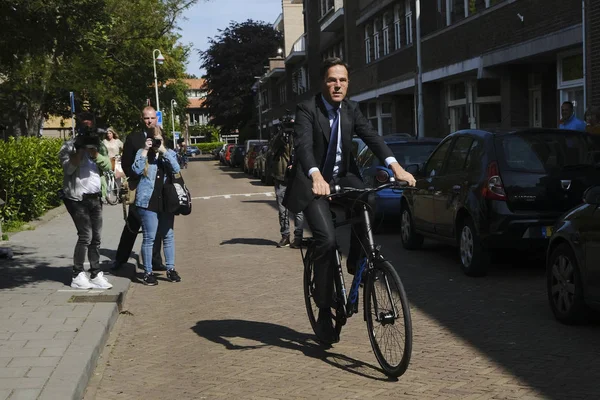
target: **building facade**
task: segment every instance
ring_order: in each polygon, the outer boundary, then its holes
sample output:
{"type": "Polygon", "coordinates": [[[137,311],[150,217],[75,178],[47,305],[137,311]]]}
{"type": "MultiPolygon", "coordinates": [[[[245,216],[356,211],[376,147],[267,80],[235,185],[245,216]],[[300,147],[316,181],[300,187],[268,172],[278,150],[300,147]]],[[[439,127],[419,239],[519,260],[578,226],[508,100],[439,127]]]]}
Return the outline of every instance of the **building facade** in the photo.
{"type": "MultiPolygon", "coordinates": [[[[588,93],[587,104],[600,102],[600,56],[599,43],[600,1],[588,0],[586,47],[587,68],[583,68],[582,0],[421,0],[421,33],[423,94],[425,129],[421,136],[442,137],[456,130],[468,128],[558,127],[560,104],[565,100],[574,101],[576,114],[582,119],[585,111],[584,86],[588,93]],[[585,86],[584,69],[589,77],[585,86]]],[[[359,102],[365,115],[380,134],[403,133],[416,134],[416,77],[417,65],[416,42],[416,13],[414,0],[282,0],[285,45],[284,72],[278,71],[275,82],[265,82],[266,93],[262,107],[266,130],[288,109],[294,110],[297,102],[320,90],[320,62],[328,56],[339,56],[350,64],[350,98],[359,102]],[[285,6],[293,5],[303,8],[303,32],[295,31],[291,41],[286,30],[285,6]]]]}

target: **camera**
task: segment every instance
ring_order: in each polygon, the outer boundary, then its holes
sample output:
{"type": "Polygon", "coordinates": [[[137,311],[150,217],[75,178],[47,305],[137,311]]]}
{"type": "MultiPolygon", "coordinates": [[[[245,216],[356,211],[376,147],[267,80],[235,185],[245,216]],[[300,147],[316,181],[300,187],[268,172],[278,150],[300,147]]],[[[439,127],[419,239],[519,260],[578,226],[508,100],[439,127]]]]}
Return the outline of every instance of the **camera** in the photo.
{"type": "Polygon", "coordinates": [[[289,135],[294,132],[294,117],[291,115],[289,110],[286,110],[287,114],[282,117],[281,120],[281,128],[284,134],[289,135]]]}
{"type": "Polygon", "coordinates": [[[106,130],[87,126],[84,126],[79,129],[79,135],[76,137],[74,145],[76,151],[82,148],[94,149],[99,150],[101,142],[101,136],[106,133],[106,130]]]}
{"type": "Polygon", "coordinates": [[[155,148],[160,147],[162,143],[162,140],[157,138],[152,138],[152,147],[155,148]]]}

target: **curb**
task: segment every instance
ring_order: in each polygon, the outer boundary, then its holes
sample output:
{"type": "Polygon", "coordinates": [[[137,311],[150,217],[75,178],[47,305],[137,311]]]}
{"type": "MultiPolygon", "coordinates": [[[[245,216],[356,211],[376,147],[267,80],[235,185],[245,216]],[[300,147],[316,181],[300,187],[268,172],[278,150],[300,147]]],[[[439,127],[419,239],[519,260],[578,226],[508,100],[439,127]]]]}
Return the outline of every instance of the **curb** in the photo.
{"type": "MultiPolygon", "coordinates": [[[[24,224],[24,229],[14,232],[2,232],[8,236],[8,241],[4,241],[6,244],[14,234],[28,230],[33,230],[40,226],[45,224],[49,222],[55,218],[60,216],[67,212],[65,205],[61,203],[61,205],[49,210],[43,215],[39,218],[28,222],[24,224]]],[[[1,239],[0,243],[2,243],[1,239]]]]}
{"type": "Polygon", "coordinates": [[[130,279],[115,277],[113,289],[98,294],[91,292],[72,296],[70,301],[75,303],[92,301],[97,302],[68,348],[37,399],[49,400],[64,399],[82,400],[91,377],[111,331],[118,318],[122,305],[131,283],[130,279]]]}

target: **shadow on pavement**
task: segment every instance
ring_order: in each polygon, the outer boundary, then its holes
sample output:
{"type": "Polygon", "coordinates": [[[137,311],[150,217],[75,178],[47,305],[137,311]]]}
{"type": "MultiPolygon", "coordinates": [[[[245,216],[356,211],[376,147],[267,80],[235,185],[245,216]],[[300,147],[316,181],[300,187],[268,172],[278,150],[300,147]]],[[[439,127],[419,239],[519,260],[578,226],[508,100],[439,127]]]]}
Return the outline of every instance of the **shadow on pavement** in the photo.
{"type": "MultiPolygon", "coordinates": [[[[600,398],[600,369],[597,364],[600,353],[600,325],[596,322],[581,326],[565,326],[555,321],[548,305],[543,262],[532,260],[513,252],[501,258],[507,262],[497,262],[491,266],[488,276],[478,279],[465,276],[460,270],[456,248],[429,243],[420,251],[394,251],[400,244],[399,236],[377,236],[376,242],[383,245],[382,251],[394,265],[401,276],[411,304],[434,319],[455,336],[463,340],[487,358],[525,384],[532,387],[550,399],[585,398],[600,398]]],[[[457,365],[465,365],[477,359],[468,360],[458,356],[453,362],[457,365]]],[[[413,328],[418,336],[418,330],[428,327],[414,324],[413,328]]],[[[488,379],[501,379],[492,372],[488,379]]],[[[474,379],[485,379],[484,375],[477,375],[474,379]]]]}
{"type": "Polygon", "coordinates": [[[271,240],[259,238],[234,238],[221,242],[220,245],[237,244],[257,245],[260,246],[276,246],[278,242],[271,240]]]}
{"type": "Polygon", "coordinates": [[[298,351],[309,357],[321,360],[328,364],[354,374],[376,380],[385,381],[394,381],[398,379],[379,376],[383,371],[372,365],[337,353],[329,352],[326,348],[314,341],[313,336],[299,332],[284,326],[263,322],[240,320],[207,320],[198,322],[192,329],[197,335],[218,344],[222,345],[229,350],[254,350],[266,347],[276,347],[298,351]],[[246,342],[248,341],[258,342],[258,344],[235,344],[235,342],[246,342]]]}
{"type": "Polygon", "coordinates": [[[44,282],[57,282],[66,285],[70,285],[71,275],[71,267],[62,267],[52,266],[49,262],[39,258],[35,249],[27,248],[20,246],[11,246],[14,258],[10,259],[0,259],[0,289],[8,289],[20,287],[33,283],[44,282]]]}

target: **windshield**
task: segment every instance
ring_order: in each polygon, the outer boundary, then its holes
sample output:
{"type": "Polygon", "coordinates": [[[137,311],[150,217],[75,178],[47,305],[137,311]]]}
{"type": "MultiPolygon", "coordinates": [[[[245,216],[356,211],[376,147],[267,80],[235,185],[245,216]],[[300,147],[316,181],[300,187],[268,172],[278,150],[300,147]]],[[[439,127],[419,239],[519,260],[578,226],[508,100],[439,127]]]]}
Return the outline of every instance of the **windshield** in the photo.
{"type": "Polygon", "coordinates": [[[529,172],[547,173],[553,170],[558,170],[571,167],[596,167],[600,161],[600,138],[594,137],[584,133],[560,132],[553,131],[546,133],[527,133],[512,135],[500,136],[496,138],[496,148],[500,162],[505,169],[531,171],[529,172]]]}
{"type": "Polygon", "coordinates": [[[437,147],[437,143],[393,143],[388,145],[398,162],[404,167],[413,164],[421,164],[425,162],[436,147],[437,147]]]}

